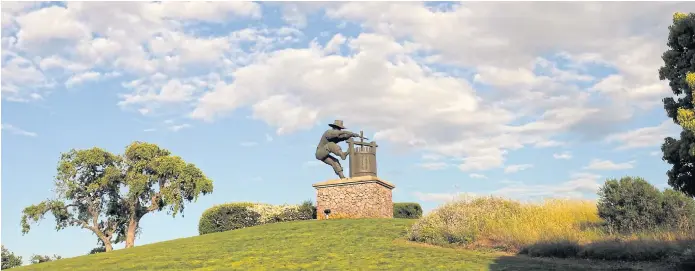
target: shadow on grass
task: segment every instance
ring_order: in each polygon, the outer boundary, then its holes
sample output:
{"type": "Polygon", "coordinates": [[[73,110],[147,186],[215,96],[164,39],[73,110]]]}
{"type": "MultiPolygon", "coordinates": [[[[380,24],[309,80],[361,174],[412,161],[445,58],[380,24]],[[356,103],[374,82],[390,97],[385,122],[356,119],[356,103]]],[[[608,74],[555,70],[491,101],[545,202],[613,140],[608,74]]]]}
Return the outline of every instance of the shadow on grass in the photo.
{"type": "Polygon", "coordinates": [[[494,260],[489,266],[489,270],[685,270],[695,270],[695,240],[676,240],[672,241],[658,240],[627,240],[611,239],[585,244],[580,244],[570,241],[551,241],[541,242],[522,248],[518,255],[501,257],[494,260]]]}

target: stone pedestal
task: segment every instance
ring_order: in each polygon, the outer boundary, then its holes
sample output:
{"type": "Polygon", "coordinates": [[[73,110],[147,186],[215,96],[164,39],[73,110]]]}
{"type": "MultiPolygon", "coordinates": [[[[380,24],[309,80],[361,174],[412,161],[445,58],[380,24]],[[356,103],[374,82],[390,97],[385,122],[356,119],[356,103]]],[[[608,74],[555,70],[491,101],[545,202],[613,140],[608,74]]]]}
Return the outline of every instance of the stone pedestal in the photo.
{"type": "Polygon", "coordinates": [[[316,188],[317,196],[317,219],[325,219],[324,209],[331,209],[330,217],[341,218],[393,218],[393,212],[392,190],[396,187],[390,183],[375,176],[363,176],[343,179],[336,179],[311,185],[316,188]]]}

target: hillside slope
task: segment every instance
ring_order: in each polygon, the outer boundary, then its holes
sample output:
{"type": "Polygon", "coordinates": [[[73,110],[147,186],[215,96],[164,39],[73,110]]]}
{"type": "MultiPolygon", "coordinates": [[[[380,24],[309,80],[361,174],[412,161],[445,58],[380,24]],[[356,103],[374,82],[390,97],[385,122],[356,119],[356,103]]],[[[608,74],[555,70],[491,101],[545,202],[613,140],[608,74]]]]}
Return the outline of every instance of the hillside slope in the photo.
{"type": "MultiPolygon", "coordinates": [[[[412,220],[396,219],[359,219],[352,220],[304,221],[272,224],[232,231],[180,239],[140,246],[133,248],[21,267],[13,270],[19,271],[38,270],[243,270],[606,270],[618,267],[603,263],[590,265],[588,261],[552,260],[542,260],[497,253],[488,253],[458,249],[439,248],[410,243],[401,239],[412,220]]],[[[655,270],[653,266],[643,266],[649,270],[655,270]]]]}

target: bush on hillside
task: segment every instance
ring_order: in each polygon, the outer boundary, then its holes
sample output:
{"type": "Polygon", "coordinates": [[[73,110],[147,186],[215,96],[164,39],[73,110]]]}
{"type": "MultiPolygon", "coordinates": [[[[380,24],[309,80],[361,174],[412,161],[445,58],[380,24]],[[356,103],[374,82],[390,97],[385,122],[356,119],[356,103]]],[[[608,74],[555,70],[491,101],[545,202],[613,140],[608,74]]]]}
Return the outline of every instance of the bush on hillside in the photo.
{"type": "Polygon", "coordinates": [[[310,201],[306,201],[300,205],[276,205],[256,203],[231,203],[215,206],[205,211],[201,217],[199,224],[199,234],[204,234],[232,230],[264,224],[282,222],[301,220],[308,220],[315,217],[316,209],[310,201]]]}
{"type": "Polygon", "coordinates": [[[639,177],[624,177],[619,180],[615,179],[608,179],[599,191],[599,200],[597,206],[599,215],[605,222],[607,227],[611,232],[628,233],[643,231],[652,229],[656,229],[659,224],[659,218],[663,212],[662,201],[663,203],[662,193],[655,187],[639,177]]]}
{"type": "Polygon", "coordinates": [[[257,212],[249,208],[256,204],[250,203],[228,203],[215,206],[212,207],[203,212],[199,222],[199,234],[202,235],[210,233],[220,232],[248,227],[259,225],[261,220],[261,215],[257,212]]]}
{"type": "Polygon", "coordinates": [[[605,225],[610,232],[624,233],[633,233],[658,230],[691,232],[695,231],[695,200],[680,192],[669,188],[662,192],[641,178],[637,177],[624,177],[619,180],[608,179],[599,192],[600,197],[597,206],[600,217],[604,219],[605,225]]]}
{"type": "Polygon", "coordinates": [[[539,241],[561,239],[576,241],[592,240],[599,234],[591,231],[581,231],[582,223],[595,223],[599,221],[594,203],[585,201],[563,200],[549,200],[539,204],[523,203],[505,199],[490,197],[469,200],[461,200],[445,204],[417,221],[409,231],[408,236],[410,240],[438,245],[452,245],[475,246],[479,245],[491,246],[508,250],[514,250],[539,241]]]}
{"type": "Polygon", "coordinates": [[[421,217],[423,212],[421,206],[417,203],[393,203],[393,217],[395,218],[416,219],[421,217]]]}
{"type": "Polygon", "coordinates": [[[302,205],[280,205],[260,204],[256,204],[248,208],[250,208],[261,215],[260,223],[262,224],[293,221],[300,220],[305,220],[312,219],[313,211],[308,209],[307,207],[302,207],[302,205]]]}
{"type": "Polygon", "coordinates": [[[317,210],[316,206],[314,206],[312,201],[311,200],[307,200],[302,203],[299,207],[299,212],[303,214],[301,215],[304,217],[309,217],[306,219],[317,219],[317,210]]]}
{"type": "Polygon", "coordinates": [[[660,217],[660,221],[659,222],[664,228],[672,230],[679,230],[685,232],[695,232],[695,199],[689,197],[682,192],[671,189],[666,189],[663,193],[663,206],[662,204],[663,213],[660,217]]]}
{"type": "Polygon", "coordinates": [[[89,251],[87,255],[95,254],[100,253],[102,253],[106,251],[105,247],[101,246],[102,247],[97,247],[92,249],[92,250],[89,251]]]}

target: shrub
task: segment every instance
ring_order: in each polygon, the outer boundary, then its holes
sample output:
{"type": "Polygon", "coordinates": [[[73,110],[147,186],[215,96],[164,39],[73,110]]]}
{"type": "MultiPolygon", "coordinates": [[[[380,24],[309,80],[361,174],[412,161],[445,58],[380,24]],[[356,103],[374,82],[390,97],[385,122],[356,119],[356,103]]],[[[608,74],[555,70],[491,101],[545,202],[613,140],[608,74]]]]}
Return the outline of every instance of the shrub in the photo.
{"type": "Polygon", "coordinates": [[[231,230],[259,225],[261,221],[261,215],[257,212],[249,208],[256,204],[250,203],[228,203],[211,207],[205,211],[203,213],[200,219],[198,229],[200,235],[217,232],[221,232],[231,230]]]}
{"type": "Polygon", "coordinates": [[[672,189],[666,189],[663,193],[663,203],[662,207],[663,211],[663,215],[659,217],[660,219],[659,223],[666,229],[674,230],[678,230],[686,232],[695,232],[695,199],[689,197],[683,193],[672,189]]]}
{"type": "Polygon", "coordinates": [[[30,260],[30,261],[32,264],[36,264],[41,263],[53,261],[57,260],[62,259],[62,256],[56,255],[51,256],[45,255],[38,255],[34,254],[30,260]]]}
{"type": "Polygon", "coordinates": [[[393,217],[395,218],[416,219],[421,217],[423,212],[421,206],[417,203],[393,203],[393,217]]]}
{"type": "Polygon", "coordinates": [[[599,216],[604,219],[609,230],[624,233],[636,232],[651,229],[656,229],[659,223],[659,217],[663,214],[662,199],[662,194],[658,189],[641,178],[637,177],[624,177],[619,180],[613,179],[608,179],[599,191],[599,201],[597,205],[599,216]]]}
{"type": "Polygon", "coordinates": [[[302,203],[299,207],[299,211],[301,214],[300,216],[305,219],[317,219],[317,210],[316,206],[314,206],[311,200],[307,200],[302,203]]]}
{"type": "Polygon", "coordinates": [[[439,245],[456,245],[475,246],[479,245],[490,246],[511,250],[542,241],[560,239],[572,241],[579,241],[592,240],[598,238],[598,233],[594,231],[581,231],[582,224],[593,223],[600,221],[596,213],[596,208],[594,203],[586,201],[564,200],[549,200],[540,204],[522,203],[515,201],[491,197],[468,200],[460,200],[446,204],[416,222],[408,232],[408,236],[411,241],[416,241],[439,245]]]}
{"type": "Polygon", "coordinates": [[[102,253],[106,252],[106,251],[105,247],[101,246],[102,247],[97,247],[92,249],[88,254],[89,255],[93,254],[102,253]]]}
{"type": "Polygon", "coordinates": [[[2,244],[1,249],[1,256],[2,260],[1,263],[1,267],[0,269],[7,269],[17,267],[22,265],[22,258],[21,256],[17,256],[12,252],[7,249],[2,244]]]}
{"type": "Polygon", "coordinates": [[[299,205],[276,205],[256,203],[231,203],[219,205],[210,208],[204,212],[199,222],[199,234],[203,235],[209,233],[225,231],[254,226],[262,224],[312,219],[315,215],[315,208],[309,200],[299,205]]]}

